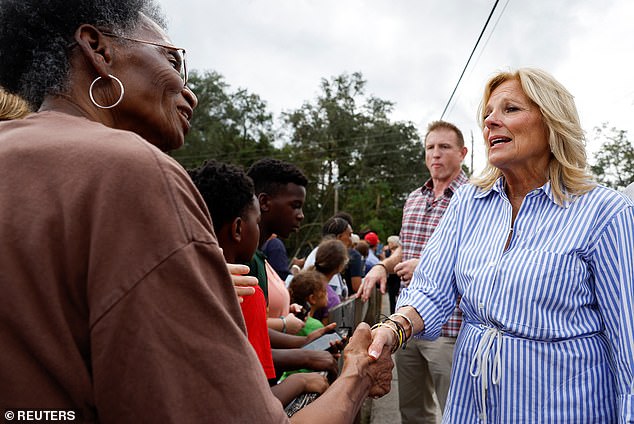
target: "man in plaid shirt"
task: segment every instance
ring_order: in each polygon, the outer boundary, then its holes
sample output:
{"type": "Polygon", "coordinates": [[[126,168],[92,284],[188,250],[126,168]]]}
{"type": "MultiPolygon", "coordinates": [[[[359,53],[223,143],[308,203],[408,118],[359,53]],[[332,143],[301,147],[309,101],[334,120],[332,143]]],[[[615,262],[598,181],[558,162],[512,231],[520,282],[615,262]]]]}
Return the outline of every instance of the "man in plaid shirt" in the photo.
{"type": "MultiPolygon", "coordinates": [[[[402,283],[407,286],[419,261],[420,253],[427,243],[447,208],[455,190],[468,181],[460,166],[467,152],[461,131],[453,124],[442,121],[436,121],[429,124],[425,138],[425,161],[432,177],[409,195],[404,207],[400,237],[402,245],[391,256],[372,268],[365,278],[359,293],[364,299],[368,297],[372,288],[376,283],[380,283],[381,292],[385,293],[386,274],[393,271],[401,277],[402,283]]],[[[462,314],[457,305],[453,315],[443,327],[439,339],[432,341],[413,339],[407,344],[407,348],[398,352],[396,358],[398,376],[399,404],[403,424],[416,423],[436,423],[437,409],[433,396],[434,391],[442,409],[444,409],[449,387],[453,350],[462,319],[462,314]]]]}

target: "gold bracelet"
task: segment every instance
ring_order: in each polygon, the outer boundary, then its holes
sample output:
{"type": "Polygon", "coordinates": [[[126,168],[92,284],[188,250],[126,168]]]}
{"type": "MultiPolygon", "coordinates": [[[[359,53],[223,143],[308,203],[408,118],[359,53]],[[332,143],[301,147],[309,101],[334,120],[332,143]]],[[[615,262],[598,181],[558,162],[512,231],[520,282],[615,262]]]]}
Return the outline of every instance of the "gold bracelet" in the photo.
{"type": "Polygon", "coordinates": [[[386,318],[383,322],[384,324],[389,325],[389,322],[393,324],[398,335],[398,342],[399,340],[398,347],[403,347],[404,350],[405,349],[406,343],[406,333],[403,325],[399,322],[390,318],[391,317],[386,317],[386,318]]]}
{"type": "Polygon", "coordinates": [[[396,352],[402,345],[402,336],[400,336],[398,331],[394,326],[390,325],[385,322],[380,322],[372,326],[371,330],[373,330],[382,327],[387,327],[391,329],[394,334],[396,339],[396,343],[392,346],[391,352],[392,354],[396,352]]]}
{"type": "Polygon", "coordinates": [[[404,314],[397,312],[395,312],[389,317],[396,316],[400,317],[404,319],[408,322],[410,330],[410,334],[408,338],[407,336],[407,341],[409,341],[413,336],[414,332],[413,323],[411,319],[407,316],[404,314]]]}

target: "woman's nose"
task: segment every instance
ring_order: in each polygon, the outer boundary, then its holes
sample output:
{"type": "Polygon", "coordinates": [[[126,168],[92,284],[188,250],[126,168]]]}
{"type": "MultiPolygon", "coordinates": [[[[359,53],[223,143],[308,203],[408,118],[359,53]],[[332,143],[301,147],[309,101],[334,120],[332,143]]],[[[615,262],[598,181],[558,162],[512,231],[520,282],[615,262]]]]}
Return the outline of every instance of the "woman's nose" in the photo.
{"type": "Polygon", "coordinates": [[[189,87],[185,85],[183,88],[182,93],[186,100],[192,108],[193,109],[195,109],[198,103],[198,101],[197,97],[189,87]]]}
{"type": "Polygon", "coordinates": [[[500,123],[496,113],[495,112],[491,112],[485,117],[484,121],[484,125],[488,128],[490,128],[495,127],[500,125],[500,123]]]}

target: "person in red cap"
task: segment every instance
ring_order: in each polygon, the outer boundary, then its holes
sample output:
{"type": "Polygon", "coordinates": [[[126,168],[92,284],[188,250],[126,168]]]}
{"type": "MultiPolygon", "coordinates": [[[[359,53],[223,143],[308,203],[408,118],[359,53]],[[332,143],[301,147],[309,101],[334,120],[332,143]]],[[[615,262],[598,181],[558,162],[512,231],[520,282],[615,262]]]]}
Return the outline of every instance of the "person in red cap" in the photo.
{"type": "Polygon", "coordinates": [[[376,252],[378,245],[380,242],[378,235],[374,232],[370,231],[364,236],[364,240],[368,243],[370,248],[366,260],[366,264],[367,270],[380,262],[379,258],[376,256],[376,252]]]}

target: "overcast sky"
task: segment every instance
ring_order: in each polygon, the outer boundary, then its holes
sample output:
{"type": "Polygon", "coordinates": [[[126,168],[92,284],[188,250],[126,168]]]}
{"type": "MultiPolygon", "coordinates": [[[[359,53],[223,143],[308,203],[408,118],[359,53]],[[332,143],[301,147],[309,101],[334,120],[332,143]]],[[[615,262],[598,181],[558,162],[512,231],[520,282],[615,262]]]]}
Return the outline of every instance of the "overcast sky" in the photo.
{"type": "MultiPolygon", "coordinates": [[[[169,34],[174,43],[187,49],[188,67],[199,70],[214,70],[222,74],[234,90],[240,87],[262,96],[277,119],[281,112],[295,109],[317,97],[321,78],[360,71],[367,81],[367,93],[395,103],[393,119],[413,122],[423,135],[428,121],[439,119],[490,12],[496,0],[159,0],[169,20],[169,34]]],[[[551,73],[570,90],[576,99],[583,126],[591,141],[592,129],[604,122],[627,131],[631,141],[634,137],[634,0],[501,0],[444,118],[459,125],[468,140],[473,131],[476,173],[484,164],[484,147],[475,116],[485,81],[497,70],[529,66],[540,67],[551,73]]],[[[589,147],[591,154],[600,147],[591,143],[589,147]]]]}

